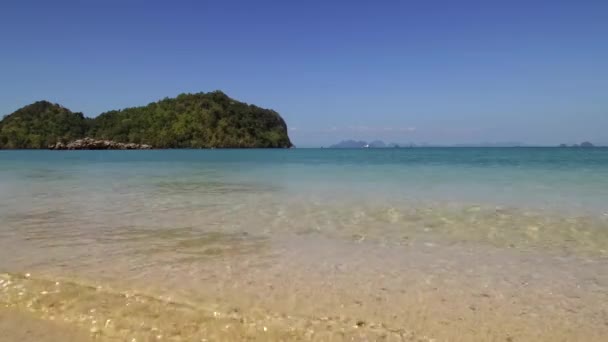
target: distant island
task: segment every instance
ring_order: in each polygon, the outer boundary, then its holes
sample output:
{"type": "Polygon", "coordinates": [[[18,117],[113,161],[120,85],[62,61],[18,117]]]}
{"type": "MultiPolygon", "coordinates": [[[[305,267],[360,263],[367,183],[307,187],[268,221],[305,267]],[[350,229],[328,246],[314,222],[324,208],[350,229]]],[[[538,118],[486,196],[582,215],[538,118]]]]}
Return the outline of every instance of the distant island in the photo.
{"type": "Polygon", "coordinates": [[[387,144],[380,140],[375,140],[370,142],[353,140],[345,140],[335,144],[328,147],[331,148],[397,148],[401,146],[395,143],[391,143],[387,144]]]}
{"type": "MultiPolygon", "coordinates": [[[[396,143],[385,143],[380,140],[376,140],[369,142],[361,140],[344,140],[336,144],[330,145],[329,148],[336,149],[354,149],[371,148],[375,149],[382,148],[394,148],[435,147],[439,147],[443,148],[448,147],[473,148],[489,148],[526,147],[530,148],[537,147],[551,147],[549,146],[527,145],[520,142],[484,142],[480,143],[458,144],[446,145],[423,143],[418,144],[412,143],[404,143],[400,144],[396,143]]],[[[558,148],[589,148],[598,147],[590,142],[586,141],[579,144],[568,145],[566,144],[560,144],[558,148]]]]}
{"type": "Polygon", "coordinates": [[[39,101],[24,107],[4,117],[0,122],[0,149],[138,149],[161,148],[290,148],[292,144],[288,136],[286,123],[277,112],[234,100],[219,90],[207,93],[182,94],[174,98],[168,98],[143,106],[105,112],[94,118],[87,118],[81,113],[71,111],[63,106],[45,101],[39,101]]]}
{"type": "Polygon", "coordinates": [[[447,145],[445,144],[437,144],[421,143],[417,144],[412,142],[406,143],[385,143],[380,140],[375,140],[370,142],[355,140],[344,140],[336,144],[328,146],[331,148],[403,148],[426,147],[523,147],[527,145],[519,142],[497,142],[493,143],[489,142],[476,143],[447,145]]]}
{"type": "Polygon", "coordinates": [[[560,144],[559,147],[562,148],[592,148],[596,146],[591,143],[591,142],[586,141],[579,144],[575,144],[568,146],[570,145],[564,144],[560,144]]]}

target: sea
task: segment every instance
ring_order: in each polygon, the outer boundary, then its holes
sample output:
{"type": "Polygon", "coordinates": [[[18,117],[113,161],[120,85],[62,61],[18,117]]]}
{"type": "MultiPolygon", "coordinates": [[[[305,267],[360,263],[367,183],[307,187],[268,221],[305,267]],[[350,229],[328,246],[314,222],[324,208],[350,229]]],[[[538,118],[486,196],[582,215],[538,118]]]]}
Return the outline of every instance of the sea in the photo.
{"type": "Polygon", "coordinates": [[[18,324],[37,328],[43,322],[60,331],[80,330],[87,340],[113,341],[608,341],[608,148],[389,148],[385,149],[299,149],[95,151],[0,151],[0,320],[28,316],[18,324]]]}

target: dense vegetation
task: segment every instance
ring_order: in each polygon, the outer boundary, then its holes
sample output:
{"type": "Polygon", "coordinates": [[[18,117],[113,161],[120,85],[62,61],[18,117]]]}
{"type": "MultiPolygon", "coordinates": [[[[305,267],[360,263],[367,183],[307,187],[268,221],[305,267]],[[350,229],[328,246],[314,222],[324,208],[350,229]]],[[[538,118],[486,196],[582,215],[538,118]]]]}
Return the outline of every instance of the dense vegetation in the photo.
{"type": "Polygon", "coordinates": [[[148,105],[103,113],[93,119],[86,119],[79,113],[73,113],[63,107],[45,102],[39,102],[23,108],[8,116],[0,122],[0,148],[43,148],[58,141],[65,142],[86,136],[94,138],[111,140],[116,142],[146,144],[151,145],[156,148],[197,148],[290,147],[291,143],[287,134],[286,124],[277,112],[236,101],[219,91],[209,93],[183,94],[175,98],[167,98],[148,105]]]}
{"type": "Polygon", "coordinates": [[[69,141],[84,136],[87,130],[87,122],[90,119],[85,119],[82,113],[74,113],[67,109],[59,105],[44,101],[39,101],[20,109],[4,118],[0,123],[0,148],[14,149],[25,148],[44,148],[59,141],[69,141]]]}

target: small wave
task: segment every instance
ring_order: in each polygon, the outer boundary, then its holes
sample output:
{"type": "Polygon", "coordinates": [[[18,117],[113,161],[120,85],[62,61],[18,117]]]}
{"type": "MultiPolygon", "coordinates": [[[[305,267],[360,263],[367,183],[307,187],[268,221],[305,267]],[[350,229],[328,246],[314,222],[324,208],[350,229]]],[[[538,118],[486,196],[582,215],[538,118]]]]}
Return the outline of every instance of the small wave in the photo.
{"type": "Polygon", "coordinates": [[[347,340],[358,339],[364,336],[373,340],[389,336],[402,340],[427,341],[414,333],[402,328],[391,328],[380,322],[368,322],[346,317],[298,317],[273,313],[259,309],[244,311],[235,307],[223,307],[213,304],[180,302],[166,298],[126,291],[121,291],[70,281],[57,281],[16,274],[0,274],[0,302],[8,308],[29,311],[39,318],[73,324],[88,330],[95,337],[103,339],[127,341],[179,340],[184,341],[227,340],[319,340],[332,339],[347,340]]]}

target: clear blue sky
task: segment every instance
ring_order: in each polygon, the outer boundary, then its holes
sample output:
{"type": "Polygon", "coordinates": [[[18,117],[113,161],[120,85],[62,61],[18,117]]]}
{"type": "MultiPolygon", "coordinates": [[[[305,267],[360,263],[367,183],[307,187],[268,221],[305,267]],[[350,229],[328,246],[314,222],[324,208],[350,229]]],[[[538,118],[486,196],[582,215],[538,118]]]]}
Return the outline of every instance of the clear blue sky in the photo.
{"type": "Polygon", "coordinates": [[[3,0],[0,6],[0,114],[7,114],[36,100],[47,99],[92,117],[107,110],[139,105],[184,92],[222,90],[234,98],[279,111],[287,121],[293,142],[299,146],[325,145],[349,138],[402,142],[461,143],[487,141],[518,141],[534,144],[552,144],[585,140],[608,144],[608,0],[414,1],[203,1],[21,1],[3,0]]]}

